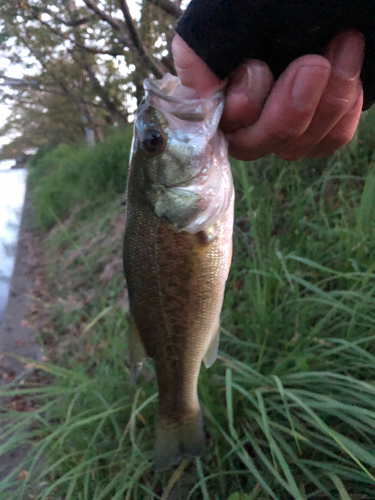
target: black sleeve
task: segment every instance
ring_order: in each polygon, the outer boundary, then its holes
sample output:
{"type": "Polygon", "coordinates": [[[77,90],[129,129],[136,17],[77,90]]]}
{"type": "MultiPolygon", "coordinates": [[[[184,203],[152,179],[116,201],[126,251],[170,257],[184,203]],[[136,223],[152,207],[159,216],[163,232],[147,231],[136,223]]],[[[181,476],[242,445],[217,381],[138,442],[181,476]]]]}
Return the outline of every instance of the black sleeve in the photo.
{"type": "Polygon", "coordinates": [[[364,34],[366,43],[365,58],[361,75],[363,83],[365,97],[364,110],[375,102],[375,0],[192,0],[177,26],[177,32],[187,43],[206,63],[221,80],[226,77],[244,61],[251,58],[260,59],[268,64],[276,79],[292,60],[306,54],[322,54],[326,46],[335,35],[346,29],[355,29],[364,34]]]}

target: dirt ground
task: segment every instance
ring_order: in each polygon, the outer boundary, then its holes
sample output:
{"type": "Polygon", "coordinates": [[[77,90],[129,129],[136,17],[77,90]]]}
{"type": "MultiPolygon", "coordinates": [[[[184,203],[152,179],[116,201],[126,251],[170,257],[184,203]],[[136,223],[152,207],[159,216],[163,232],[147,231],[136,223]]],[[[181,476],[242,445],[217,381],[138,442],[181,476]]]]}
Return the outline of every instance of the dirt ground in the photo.
{"type": "MultiPolygon", "coordinates": [[[[42,350],[38,343],[33,329],[24,317],[28,310],[30,299],[26,296],[32,292],[33,274],[37,262],[36,257],[36,243],[31,231],[31,205],[30,194],[27,190],[26,198],[23,209],[19,234],[13,274],[11,282],[7,305],[4,313],[3,320],[0,324],[0,386],[25,371],[25,364],[7,354],[19,356],[34,360],[43,360],[42,350]]],[[[0,479],[4,478],[12,469],[18,465],[25,452],[22,448],[1,457],[0,474],[0,479]]]]}

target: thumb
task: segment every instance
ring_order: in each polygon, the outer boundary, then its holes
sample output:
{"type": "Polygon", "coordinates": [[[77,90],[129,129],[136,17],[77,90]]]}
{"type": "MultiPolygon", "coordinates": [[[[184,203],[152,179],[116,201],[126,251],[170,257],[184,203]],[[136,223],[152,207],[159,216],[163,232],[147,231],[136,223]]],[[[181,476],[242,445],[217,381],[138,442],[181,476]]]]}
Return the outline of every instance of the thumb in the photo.
{"type": "Polygon", "coordinates": [[[217,78],[215,74],[210,70],[206,64],[186,43],[179,35],[176,35],[172,43],[172,50],[176,71],[183,85],[195,89],[201,98],[206,97],[222,87],[224,82],[217,78]]]}

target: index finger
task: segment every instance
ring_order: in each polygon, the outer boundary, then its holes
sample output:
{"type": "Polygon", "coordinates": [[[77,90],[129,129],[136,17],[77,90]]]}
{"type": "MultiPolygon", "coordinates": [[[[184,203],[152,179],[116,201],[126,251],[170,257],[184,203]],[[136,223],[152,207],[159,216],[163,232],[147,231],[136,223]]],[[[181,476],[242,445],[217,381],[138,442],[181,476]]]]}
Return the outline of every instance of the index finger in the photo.
{"type": "Polygon", "coordinates": [[[195,89],[201,98],[207,97],[224,86],[225,81],[221,81],[195,53],[178,34],[173,38],[172,46],[172,50],[176,71],[183,85],[195,89]]]}

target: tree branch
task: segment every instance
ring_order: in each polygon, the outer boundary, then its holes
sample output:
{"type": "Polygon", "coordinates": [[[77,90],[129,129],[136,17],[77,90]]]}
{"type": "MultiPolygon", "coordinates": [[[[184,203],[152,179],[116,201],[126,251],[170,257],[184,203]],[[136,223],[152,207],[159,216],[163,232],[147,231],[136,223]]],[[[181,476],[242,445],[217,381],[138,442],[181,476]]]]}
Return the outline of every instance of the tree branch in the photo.
{"type": "Polygon", "coordinates": [[[98,8],[96,4],[91,0],[84,0],[87,7],[97,14],[100,19],[108,23],[118,34],[118,38],[119,42],[125,46],[129,46],[129,40],[127,35],[124,29],[123,23],[119,20],[105,13],[102,9],[98,8]]]}
{"type": "Polygon", "coordinates": [[[102,101],[105,107],[112,117],[121,121],[118,123],[128,123],[127,117],[118,109],[108,96],[94,73],[91,69],[88,64],[84,63],[83,62],[83,66],[91,83],[93,88],[102,101]]]}
{"type": "Polygon", "coordinates": [[[124,54],[123,48],[115,48],[112,50],[108,50],[96,49],[77,42],[73,43],[79,48],[96,55],[109,55],[115,57],[119,56],[124,54]]]}
{"type": "Polygon", "coordinates": [[[130,39],[142,62],[149,67],[151,71],[156,77],[161,78],[165,73],[165,69],[162,64],[153,58],[148,52],[143,44],[135,23],[131,16],[126,0],[119,0],[121,10],[124,16],[125,23],[107,14],[94,3],[93,0],[84,0],[86,6],[95,12],[102,20],[107,22],[113,28],[118,32],[118,38],[120,42],[127,46],[129,46],[127,34],[125,28],[127,29],[130,39]]]}
{"type": "MultiPolygon", "coordinates": [[[[103,104],[101,107],[107,110],[111,116],[121,123],[127,123],[127,117],[117,109],[116,105],[112,102],[107,93],[100,83],[93,71],[91,69],[84,54],[80,54],[79,58],[76,57],[74,53],[74,49],[68,49],[72,57],[79,67],[83,70],[90,80],[92,87],[96,94],[101,100],[103,104]]],[[[39,21],[54,33],[72,42],[73,45],[80,51],[86,50],[87,48],[84,44],[80,44],[77,40],[77,36],[74,36],[74,40],[72,41],[69,36],[52,27],[43,21],[39,21]],[[79,49],[79,45],[82,45],[83,49],[79,49]]],[[[65,95],[68,99],[73,100],[71,97],[71,93],[64,83],[64,81],[57,81],[58,86],[62,89],[65,95]]],[[[38,59],[44,68],[44,65],[39,57],[38,59]]],[[[79,32],[79,28],[77,26],[75,31],[79,32]]],[[[24,41],[26,47],[28,42],[24,41]]],[[[44,90],[40,88],[36,90],[44,90]]]]}
{"type": "Polygon", "coordinates": [[[124,16],[125,23],[129,33],[130,38],[134,46],[141,58],[150,68],[156,77],[161,78],[165,73],[165,71],[161,64],[158,63],[149,53],[143,43],[135,23],[132,17],[126,0],[119,0],[120,8],[124,16]]]}
{"type": "Polygon", "coordinates": [[[0,81],[0,86],[19,87],[35,88],[39,88],[40,84],[35,80],[20,79],[18,78],[8,77],[4,74],[0,72],[0,80],[3,80],[2,82],[0,81]]]}
{"type": "Polygon", "coordinates": [[[101,19],[106,22],[113,28],[117,31],[119,32],[123,29],[122,28],[120,21],[113,17],[107,14],[101,9],[91,0],[84,0],[85,3],[88,8],[96,13],[99,17],[101,19]]]}
{"type": "Polygon", "coordinates": [[[83,24],[85,24],[90,20],[92,16],[88,16],[78,19],[67,21],[59,17],[52,11],[47,7],[45,7],[41,8],[31,4],[30,8],[36,12],[40,13],[44,13],[49,15],[54,19],[56,20],[58,24],[62,24],[69,27],[74,27],[79,26],[83,24]]]}
{"type": "Polygon", "coordinates": [[[4,81],[2,84],[0,81],[0,86],[17,87],[21,87],[30,88],[39,92],[48,93],[64,97],[70,101],[79,104],[84,104],[95,108],[100,109],[107,108],[103,104],[99,104],[88,101],[82,98],[79,99],[72,97],[70,93],[65,89],[63,91],[59,91],[56,87],[44,85],[36,81],[30,81],[22,79],[13,78],[9,78],[4,75],[0,73],[0,80],[3,79],[4,81]]]}
{"type": "Polygon", "coordinates": [[[115,57],[123,54],[123,49],[117,48],[112,50],[108,50],[92,48],[80,43],[75,40],[74,41],[70,38],[69,34],[61,32],[60,30],[51,26],[45,21],[40,20],[38,21],[52,32],[63,39],[70,42],[75,45],[79,48],[89,52],[96,55],[100,54],[101,55],[109,55],[115,57]]]}
{"type": "Polygon", "coordinates": [[[149,3],[158,7],[165,12],[174,18],[177,19],[183,14],[183,10],[175,3],[170,1],[171,0],[148,0],[149,3]]]}

